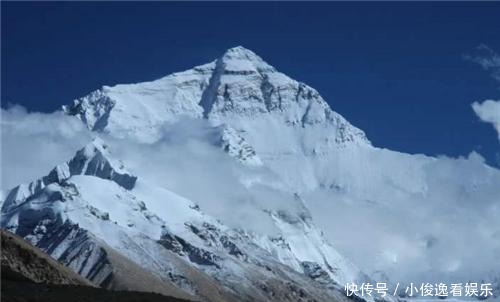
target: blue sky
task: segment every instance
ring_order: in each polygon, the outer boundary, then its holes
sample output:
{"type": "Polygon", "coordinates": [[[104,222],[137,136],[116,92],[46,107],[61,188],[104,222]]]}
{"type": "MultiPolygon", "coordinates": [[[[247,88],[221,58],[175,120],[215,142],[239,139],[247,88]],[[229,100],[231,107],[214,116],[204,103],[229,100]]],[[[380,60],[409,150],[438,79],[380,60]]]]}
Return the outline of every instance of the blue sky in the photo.
{"type": "Polygon", "coordinates": [[[253,2],[186,3],[152,2],[147,3],[117,2],[44,3],[2,2],[2,108],[9,103],[17,103],[35,111],[51,112],[74,99],[102,86],[151,80],[213,60],[230,47],[242,45],[254,51],[282,72],[317,89],[335,110],[366,132],[374,145],[411,153],[458,156],[475,150],[484,156],[490,164],[498,165],[499,140],[492,126],[479,121],[471,108],[471,102],[499,98],[499,84],[478,66],[462,58],[481,43],[500,51],[500,3],[487,2],[423,3],[393,2],[377,3],[357,2],[275,3],[253,2]]]}

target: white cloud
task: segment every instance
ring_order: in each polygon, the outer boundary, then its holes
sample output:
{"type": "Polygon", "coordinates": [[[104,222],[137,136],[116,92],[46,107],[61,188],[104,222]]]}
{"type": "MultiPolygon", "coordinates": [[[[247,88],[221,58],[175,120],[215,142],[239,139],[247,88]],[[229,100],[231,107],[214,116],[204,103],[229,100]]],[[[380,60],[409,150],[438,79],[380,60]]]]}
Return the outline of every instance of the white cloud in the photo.
{"type": "MultiPolygon", "coordinates": [[[[275,175],[265,168],[250,168],[229,157],[215,144],[218,139],[216,130],[204,120],[186,119],[162,129],[162,137],[156,142],[151,144],[141,143],[131,139],[119,139],[103,134],[99,134],[110,146],[114,157],[123,161],[127,168],[142,181],[169,189],[194,201],[207,213],[213,215],[227,224],[269,234],[276,230],[270,218],[262,209],[290,209],[295,205],[293,195],[279,190],[272,186],[276,181],[275,175]],[[266,186],[256,185],[250,189],[240,181],[242,177],[266,183],[266,186]]],[[[1,190],[8,190],[22,183],[26,183],[45,175],[55,166],[72,158],[77,150],[89,143],[96,134],[87,130],[81,121],[76,118],[57,112],[49,114],[28,111],[19,105],[1,111],[1,190]]]]}
{"type": "MultiPolygon", "coordinates": [[[[318,224],[336,248],[368,272],[383,270],[396,282],[456,282],[478,278],[488,278],[489,272],[495,270],[500,250],[500,224],[498,218],[500,214],[500,171],[485,165],[483,158],[477,152],[462,158],[431,158],[378,149],[354,155],[352,159],[360,165],[355,166],[343,161],[325,161],[327,176],[347,179],[345,190],[321,189],[308,193],[303,196],[318,224]],[[356,184],[365,189],[356,192],[356,184]]],[[[262,212],[261,208],[295,210],[300,208],[291,193],[280,190],[278,177],[267,169],[245,167],[222,152],[214,143],[217,137],[214,129],[204,120],[185,120],[163,129],[161,140],[152,144],[143,144],[124,139],[104,137],[115,157],[123,160],[128,169],[138,176],[140,180],[169,189],[198,203],[203,210],[231,226],[272,234],[275,230],[269,217],[262,212]],[[240,182],[241,178],[252,179],[258,184],[250,188],[240,182]]],[[[58,113],[49,114],[29,113],[20,106],[2,110],[2,188],[8,188],[44,175],[54,166],[72,157],[75,152],[91,140],[92,136],[77,119],[58,113]]],[[[491,110],[486,102],[472,106],[491,123],[491,110]]]]}
{"type": "MultiPolygon", "coordinates": [[[[316,221],[328,236],[330,240],[343,254],[349,257],[366,272],[384,271],[393,282],[414,283],[467,282],[471,280],[489,280],[498,260],[500,225],[497,218],[500,213],[500,171],[485,165],[484,160],[479,154],[473,152],[469,156],[460,158],[430,158],[410,156],[387,150],[375,150],[369,158],[370,163],[364,166],[363,172],[368,185],[374,188],[364,194],[340,190],[317,190],[304,196],[316,221]],[[401,183],[395,184],[391,174],[401,183]],[[420,173],[407,173],[413,169],[420,173]],[[420,186],[421,190],[408,190],[420,186]]],[[[359,157],[359,161],[366,162],[367,158],[359,157]]]]}
{"type": "Polygon", "coordinates": [[[0,118],[1,130],[1,190],[9,189],[21,183],[26,183],[46,174],[56,165],[72,157],[75,152],[91,139],[91,134],[77,118],[67,116],[60,112],[48,114],[33,112],[28,112],[22,106],[14,106],[7,109],[2,109],[0,118]]]}
{"type": "Polygon", "coordinates": [[[481,103],[477,102],[472,103],[472,107],[477,116],[483,121],[487,123],[491,123],[496,130],[497,131],[499,140],[500,140],[500,100],[497,101],[493,100],[487,100],[481,103]]]}
{"type": "MultiPolygon", "coordinates": [[[[348,188],[344,191],[319,189],[302,195],[316,222],[336,248],[367,272],[385,271],[394,282],[456,282],[487,279],[493,268],[492,263],[497,263],[500,244],[495,238],[500,236],[500,224],[497,218],[500,213],[500,189],[500,171],[487,166],[481,156],[474,152],[465,157],[455,158],[444,157],[432,158],[419,155],[410,155],[382,149],[369,150],[354,154],[361,171],[347,162],[326,161],[331,178],[346,177],[348,188]],[[338,175],[335,170],[341,171],[350,175],[338,175]],[[363,190],[357,190],[358,183],[363,190]]],[[[146,181],[165,187],[198,203],[203,210],[231,226],[271,234],[275,231],[272,221],[262,212],[262,208],[294,211],[301,208],[294,201],[290,193],[279,190],[279,177],[264,168],[251,168],[243,166],[214,146],[217,136],[214,129],[204,120],[185,120],[163,129],[161,140],[151,145],[107,138],[116,156],[123,159],[128,168],[146,181]],[[260,184],[249,188],[241,183],[242,178],[254,178],[260,184]]]]}
{"type": "MultiPolygon", "coordinates": [[[[480,65],[484,70],[488,71],[493,78],[500,83],[500,55],[485,44],[482,44],[477,47],[473,53],[463,56],[468,60],[480,65]]],[[[476,115],[484,122],[491,123],[497,132],[500,141],[500,100],[484,100],[486,101],[472,103],[472,107],[476,115]]]]}
{"type": "Polygon", "coordinates": [[[203,211],[216,217],[230,226],[270,234],[274,233],[275,227],[270,217],[261,209],[276,210],[281,209],[292,210],[300,205],[296,203],[292,194],[279,190],[277,183],[276,176],[266,168],[248,167],[230,157],[216,145],[219,139],[216,129],[205,120],[187,118],[162,129],[160,139],[153,143],[140,143],[131,139],[119,139],[112,137],[103,138],[110,144],[114,156],[123,160],[128,169],[142,180],[154,185],[164,187],[197,203],[203,211]],[[256,182],[252,187],[247,186],[251,182],[256,182]]]}

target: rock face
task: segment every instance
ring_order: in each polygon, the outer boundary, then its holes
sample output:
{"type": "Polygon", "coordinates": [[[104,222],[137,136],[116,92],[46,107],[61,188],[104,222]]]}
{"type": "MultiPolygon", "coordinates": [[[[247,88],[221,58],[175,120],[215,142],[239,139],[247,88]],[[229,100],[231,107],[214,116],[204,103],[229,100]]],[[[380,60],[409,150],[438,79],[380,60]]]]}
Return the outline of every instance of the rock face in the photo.
{"type": "Polygon", "coordinates": [[[39,249],[31,245],[18,236],[0,229],[0,234],[2,251],[1,255],[2,275],[2,280],[5,275],[11,275],[39,283],[56,284],[81,285],[92,286],[89,281],[48,256],[39,249]]]}
{"type": "Polygon", "coordinates": [[[99,286],[118,289],[151,290],[176,296],[212,301],[339,301],[347,299],[342,290],[344,283],[367,280],[366,276],[353,264],[338,253],[317,228],[299,194],[311,188],[323,186],[343,186],[323,177],[321,158],[350,155],[350,150],[361,150],[373,148],[363,132],[352,125],[330,108],[317,91],[282,74],[251,51],[241,47],[234,47],[213,62],[151,82],[102,88],[63,107],[64,112],[77,118],[98,135],[130,139],[139,143],[154,143],[162,137],[165,128],[182,119],[205,119],[213,128],[211,142],[239,162],[250,167],[265,167],[273,172],[291,206],[287,211],[271,208],[261,208],[270,218],[276,230],[274,234],[262,234],[240,228],[232,228],[199,209],[194,201],[188,200],[162,187],[156,187],[126,170],[125,164],[113,158],[106,142],[97,138],[75,154],[73,158],[56,167],[45,176],[26,185],[20,185],[8,192],[2,203],[1,227],[17,234],[99,286]],[[127,276],[137,276],[136,280],[148,280],[147,284],[127,281],[127,276]]]}
{"type": "MultiPolygon", "coordinates": [[[[1,229],[1,263],[2,301],[66,301],[71,300],[78,296],[79,301],[107,301],[117,299],[121,301],[188,301],[159,295],[131,292],[121,292],[99,289],[88,280],[67,267],[56,261],[39,249],[33,246],[18,236],[1,229]]],[[[149,272],[137,278],[136,264],[127,260],[127,269],[131,274],[126,277],[128,282],[148,282],[148,287],[142,290],[146,291],[165,292],[166,284],[159,282],[152,282],[149,272]],[[163,288],[154,288],[160,283],[163,288]]],[[[117,282],[116,278],[111,282],[117,282]]]]}
{"type": "Polygon", "coordinates": [[[220,137],[219,146],[226,152],[231,156],[237,159],[244,164],[252,166],[262,166],[263,164],[261,160],[254,149],[238,132],[238,131],[227,125],[223,125],[218,127],[220,133],[220,137]]]}

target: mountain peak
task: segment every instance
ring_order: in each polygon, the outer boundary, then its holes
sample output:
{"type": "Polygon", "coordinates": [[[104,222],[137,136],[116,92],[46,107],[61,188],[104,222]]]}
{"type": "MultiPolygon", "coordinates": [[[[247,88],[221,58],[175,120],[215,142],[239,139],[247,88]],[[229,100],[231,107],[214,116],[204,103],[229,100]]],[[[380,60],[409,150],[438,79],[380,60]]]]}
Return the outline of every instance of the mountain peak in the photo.
{"type": "Polygon", "coordinates": [[[262,59],[252,51],[242,46],[236,46],[226,50],[223,56],[224,57],[235,57],[243,59],[245,58],[251,60],[258,59],[262,59]]]}
{"type": "Polygon", "coordinates": [[[163,125],[178,121],[181,117],[206,118],[214,125],[227,124],[242,133],[249,132],[249,123],[257,123],[253,127],[260,127],[262,120],[272,121],[273,125],[278,124],[282,127],[307,128],[311,127],[330,128],[325,133],[331,140],[336,142],[357,141],[368,142],[363,132],[350,124],[342,117],[331,109],[328,104],[316,90],[281,73],[252,51],[242,46],[236,46],[225,51],[223,55],[210,63],[202,65],[149,82],[119,85],[103,88],[74,101],[72,105],[62,107],[65,113],[79,117],[91,130],[110,133],[118,138],[133,137],[142,142],[154,142],[160,138],[163,125]]]}
{"type": "Polygon", "coordinates": [[[219,66],[229,73],[254,72],[271,71],[275,71],[275,69],[264,61],[264,60],[252,51],[242,46],[237,46],[227,50],[219,60],[218,59],[219,66]]]}
{"type": "Polygon", "coordinates": [[[41,191],[47,186],[53,183],[61,183],[67,180],[74,175],[89,175],[112,181],[124,188],[129,190],[134,187],[137,177],[126,170],[122,162],[111,157],[107,144],[101,139],[97,137],[81,149],[77,151],[73,158],[53,168],[47,175],[35,180],[28,184],[22,184],[17,186],[9,191],[2,206],[2,210],[8,209],[17,206],[26,200],[28,196],[33,195],[41,191]]]}

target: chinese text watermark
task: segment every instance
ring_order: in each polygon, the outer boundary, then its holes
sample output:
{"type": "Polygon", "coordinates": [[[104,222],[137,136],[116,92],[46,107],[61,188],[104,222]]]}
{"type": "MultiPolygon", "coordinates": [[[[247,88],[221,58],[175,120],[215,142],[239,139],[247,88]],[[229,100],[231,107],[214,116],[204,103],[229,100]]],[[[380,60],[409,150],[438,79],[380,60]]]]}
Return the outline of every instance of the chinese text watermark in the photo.
{"type": "Polygon", "coordinates": [[[386,283],[365,283],[359,284],[351,283],[347,283],[345,290],[347,296],[362,296],[360,297],[376,295],[383,297],[389,294],[390,295],[396,296],[404,290],[405,296],[410,297],[478,297],[487,298],[493,296],[493,288],[491,283],[457,283],[447,284],[441,283],[437,284],[425,283],[417,284],[411,283],[408,286],[400,288],[400,283],[397,283],[394,289],[389,289],[386,283]]]}

